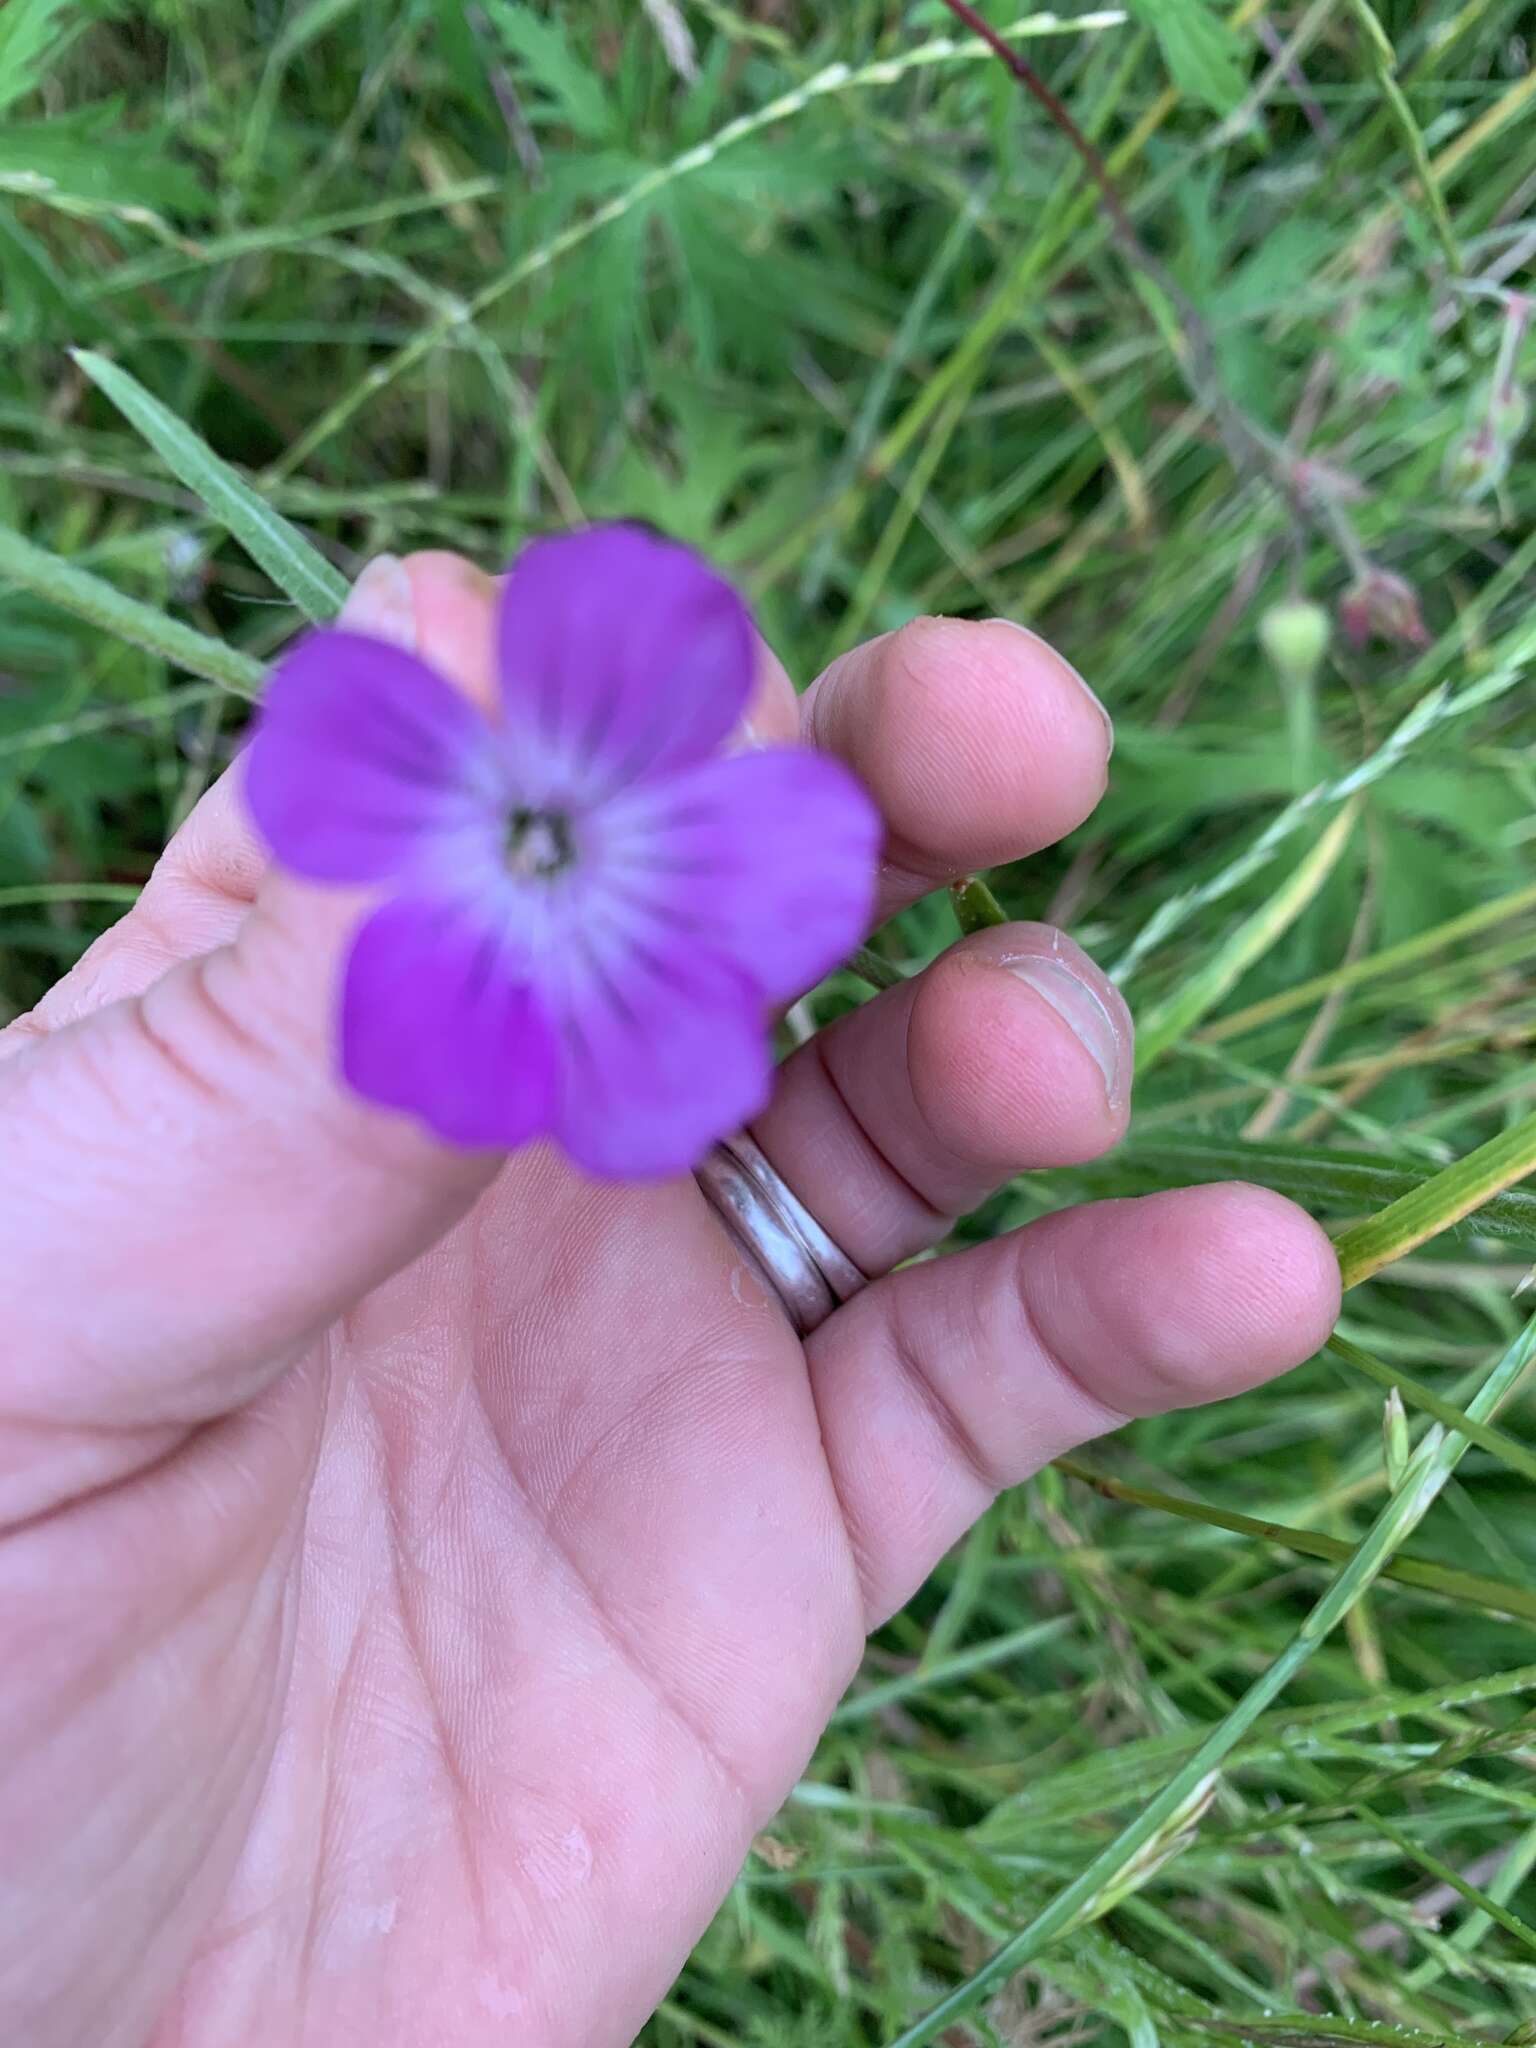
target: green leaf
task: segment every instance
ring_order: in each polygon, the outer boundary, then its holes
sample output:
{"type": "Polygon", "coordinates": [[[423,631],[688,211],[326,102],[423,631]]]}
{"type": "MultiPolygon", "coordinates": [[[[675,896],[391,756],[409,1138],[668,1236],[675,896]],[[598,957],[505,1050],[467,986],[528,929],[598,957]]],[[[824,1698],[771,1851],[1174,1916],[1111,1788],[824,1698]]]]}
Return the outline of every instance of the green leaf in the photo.
{"type": "Polygon", "coordinates": [[[99,331],[101,318],[80,305],[68,279],[57,267],[46,245],[26,228],[9,205],[0,199],[0,287],[11,340],[27,341],[51,329],[74,333],[99,331]]]}
{"type": "Polygon", "coordinates": [[[0,11],[0,111],[33,90],[39,84],[46,67],[45,60],[59,56],[66,24],[60,18],[74,9],[75,0],[11,0],[0,11]]]}
{"type": "MultiPolygon", "coordinates": [[[[1374,1244],[1383,1232],[1395,1235],[1402,1226],[1402,1200],[1423,1198],[1428,1188],[1440,1190],[1427,1207],[1444,1198],[1443,1176],[1427,1174],[1422,1164],[1342,1149],[1309,1147],[1276,1140],[1254,1142],[1178,1130],[1158,1131],[1119,1150],[1103,1163],[1051,1176],[1049,1184],[1057,1194],[1068,1185],[1076,1199],[1135,1193],[1172,1185],[1247,1179],[1292,1197],[1313,1210],[1357,1215],[1380,1208],[1381,1213],[1357,1228],[1374,1244]]],[[[1437,1228],[1508,1240],[1523,1248],[1536,1246],[1536,1194],[1494,1174],[1500,1192],[1482,1193],[1481,1178],[1491,1148],[1507,1166],[1506,1153],[1512,1150],[1519,1165],[1522,1126],[1507,1134],[1458,1164],[1478,1186],[1461,1189],[1464,1197],[1482,1202],[1437,1228]]],[[[1351,1233],[1339,1241],[1352,1257],[1359,1256],[1359,1240],[1351,1233]]]]}
{"type": "Polygon", "coordinates": [[[525,6],[511,4],[511,0],[493,0],[493,18],[503,41],[515,57],[524,80],[539,92],[545,104],[535,111],[589,141],[612,139],[615,125],[614,113],[600,79],[575,55],[561,25],[541,19],[525,6]]]}
{"type": "Polygon", "coordinates": [[[1155,34],[1171,77],[1182,92],[1222,114],[1230,113],[1242,100],[1246,86],[1240,39],[1206,0],[1131,0],[1131,9],[1155,34]]]}
{"type": "Polygon", "coordinates": [[[136,206],[185,214],[206,212],[206,195],[194,170],[169,156],[165,131],[147,130],[124,133],[122,103],[113,100],[40,122],[13,123],[0,128],[0,183],[21,188],[26,180],[39,181],[63,196],[126,207],[136,206]]]}
{"type": "Polygon", "coordinates": [[[319,623],[334,617],[347,595],[347,582],[315,549],[192,431],[124,369],[90,350],[75,350],[74,360],[149,442],[177,478],[197,497],[308,618],[319,623]]]}

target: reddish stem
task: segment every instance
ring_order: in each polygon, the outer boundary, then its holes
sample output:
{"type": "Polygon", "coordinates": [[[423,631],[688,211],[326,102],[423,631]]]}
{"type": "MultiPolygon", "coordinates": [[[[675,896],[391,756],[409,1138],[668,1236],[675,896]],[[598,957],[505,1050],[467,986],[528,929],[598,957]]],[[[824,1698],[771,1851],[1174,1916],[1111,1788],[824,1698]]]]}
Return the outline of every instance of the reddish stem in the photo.
{"type": "Polygon", "coordinates": [[[1329,500],[1314,502],[1300,487],[1291,456],[1248,418],[1225,391],[1211,331],[1190,296],[1141,238],[1102,155],[1060,99],[1025,58],[966,0],[943,0],[950,13],[989,48],[1039,104],[1072,147],[1100,195],[1114,236],[1128,259],[1165,298],[1174,312],[1186,347],[1182,371],[1191,393],[1209,410],[1239,476],[1264,476],[1287,508],[1297,541],[1309,526],[1328,537],[1357,571],[1369,566],[1343,512],[1329,500]]]}
{"type": "Polygon", "coordinates": [[[1141,249],[1140,239],[1100,152],[1078,125],[1066,106],[1024,57],[965,0],[944,0],[944,4],[971,32],[984,42],[1038,101],[1075,150],[1099,190],[1110,215],[1121,235],[1135,248],[1141,249]]]}

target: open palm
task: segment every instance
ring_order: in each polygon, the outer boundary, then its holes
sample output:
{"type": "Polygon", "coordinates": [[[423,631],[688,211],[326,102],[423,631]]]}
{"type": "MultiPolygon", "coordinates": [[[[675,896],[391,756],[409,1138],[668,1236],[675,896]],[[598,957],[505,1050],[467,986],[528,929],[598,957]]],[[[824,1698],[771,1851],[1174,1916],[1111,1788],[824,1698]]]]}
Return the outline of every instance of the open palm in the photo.
{"type": "MultiPolygon", "coordinates": [[[[586,1183],[541,1147],[506,1162],[454,1154],[342,1095],[329,1075],[333,981],[355,904],[266,874],[226,778],[176,839],[139,906],[1,1046],[0,1126],[11,1167],[0,1204],[10,1310],[0,1392],[0,2011],[34,2048],[255,2042],[600,2048],[632,2038],[805,1761],[872,1625],[901,1602],[998,1489],[1127,1416],[1231,1393],[1311,1353],[1337,1312],[1337,1273],[1327,1241],[1297,1209],[1257,1189],[1201,1189],[1075,1211],[952,1259],[901,1266],[1012,1171],[1093,1157],[1118,1139],[1127,1113],[1130,1026],[1118,997],[1070,942],[1036,925],[982,934],[799,1050],[754,1131],[779,1170],[865,1271],[885,1275],[802,1345],[689,1182],[635,1189],[586,1183]]],[[[1110,743],[1103,714],[1063,661],[1013,626],[926,621],[846,657],[800,701],[768,659],[752,728],[841,753],[878,798],[889,826],[882,915],[960,871],[1034,851],[1082,822],[1101,795],[1110,743]]],[[[370,572],[348,620],[411,643],[474,694],[488,692],[491,585],[449,556],[370,572]]]]}

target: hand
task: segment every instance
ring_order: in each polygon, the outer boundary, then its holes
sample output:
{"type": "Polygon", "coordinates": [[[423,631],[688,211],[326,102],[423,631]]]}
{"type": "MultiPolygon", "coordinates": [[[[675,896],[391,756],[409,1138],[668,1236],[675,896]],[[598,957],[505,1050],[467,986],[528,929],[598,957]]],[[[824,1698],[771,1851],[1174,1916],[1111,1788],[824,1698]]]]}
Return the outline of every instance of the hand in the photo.
{"type": "MultiPolygon", "coordinates": [[[[1076,1210],[957,1256],[891,1272],[1014,1171],[1089,1159],[1117,1142],[1127,1115],[1131,1028],[1120,997],[1071,942],[1037,925],[980,934],[801,1048],[755,1132],[782,1174],[875,1283],[801,1345],[689,1181],[641,1189],[585,1184],[542,1148],[502,1161],[454,1154],[345,1096],[330,1077],[333,984],[355,904],[266,872],[241,814],[237,770],[203,800],[134,910],[0,1047],[8,1322],[0,1396],[0,2009],[30,2048],[282,2043],[620,2048],[652,2009],[804,1763],[873,1626],[904,1600],[998,1490],[1128,1417],[1232,1394],[1311,1354],[1337,1313],[1338,1271],[1323,1233],[1286,1201],[1250,1187],[1202,1188],[1076,1210]]],[[[1105,715],[1060,657],[1011,625],[924,621],[845,657],[800,701],[768,658],[752,725],[846,757],[888,818],[883,915],[961,871],[1033,852],[1081,823],[1102,794],[1110,743],[1105,715]]],[[[491,583],[449,556],[375,565],[355,591],[347,622],[412,644],[472,693],[489,694],[491,583]]]]}

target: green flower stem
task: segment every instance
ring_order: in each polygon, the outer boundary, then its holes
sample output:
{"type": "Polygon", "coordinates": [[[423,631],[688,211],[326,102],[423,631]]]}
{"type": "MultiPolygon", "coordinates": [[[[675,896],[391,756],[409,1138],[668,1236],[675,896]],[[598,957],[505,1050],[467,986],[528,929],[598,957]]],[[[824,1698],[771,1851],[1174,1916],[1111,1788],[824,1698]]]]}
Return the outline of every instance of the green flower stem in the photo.
{"type": "Polygon", "coordinates": [[[1335,1242],[1345,1286],[1352,1287],[1473,1213],[1536,1170],[1536,1116],[1535,1112],[1390,1204],[1386,1209],[1345,1231],[1335,1242]]]}
{"type": "Polygon", "coordinates": [[[181,669],[203,677],[242,697],[255,697],[263,674],[262,665],[251,657],[122,594],[100,578],[38,547],[10,528],[0,525],[0,580],[8,580],[181,669]]]}
{"type": "Polygon", "coordinates": [[[950,896],[960,931],[965,935],[1004,924],[1009,920],[985,881],[971,876],[951,885],[950,896]]]}
{"type": "Polygon", "coordinates": [[[902,970],[868,945],[857,949],[848,962],[849,969],[877,992],[897,986],[906,978],[902,970]]]}
{"type": "MultiPolygon", "coordinates": [[[[889,1706],[1000,1664],[1061,1634],[1073,1625],[1071,1617],[1057,1616],[1028,1626],[900,1674],[857,1693],[841,1704],[832,1716],[831,1726],[840,1727],[866,1719],[889,1706]]],[[[1532,1598],[1532,1612],[1536,1614],[1536,1595],[1532,1598]]]]}
{"type": "MultiPolygon", "coordinates": [[[[1185,1807],[1202,1780],[1221,1767],[1259,1717],[1369,1589],[1434,1502],[1470,1443],[1466,1435],[1434,1427],[1427,1433],[1367,1534],[1284,1650],[1166,1784],[1105,1849],[1035,1917],[949,1995],[891,2044],[891,2048],[925,2048],[1064,1932],[1092,1918],[1152,1842],[1185,1807]]],[[[1474,1422],[1491,1420],[1536,1353],[1536,1323],[1534,1319],[1497,1362],[1468,1408],[1474,1422]]]]}

